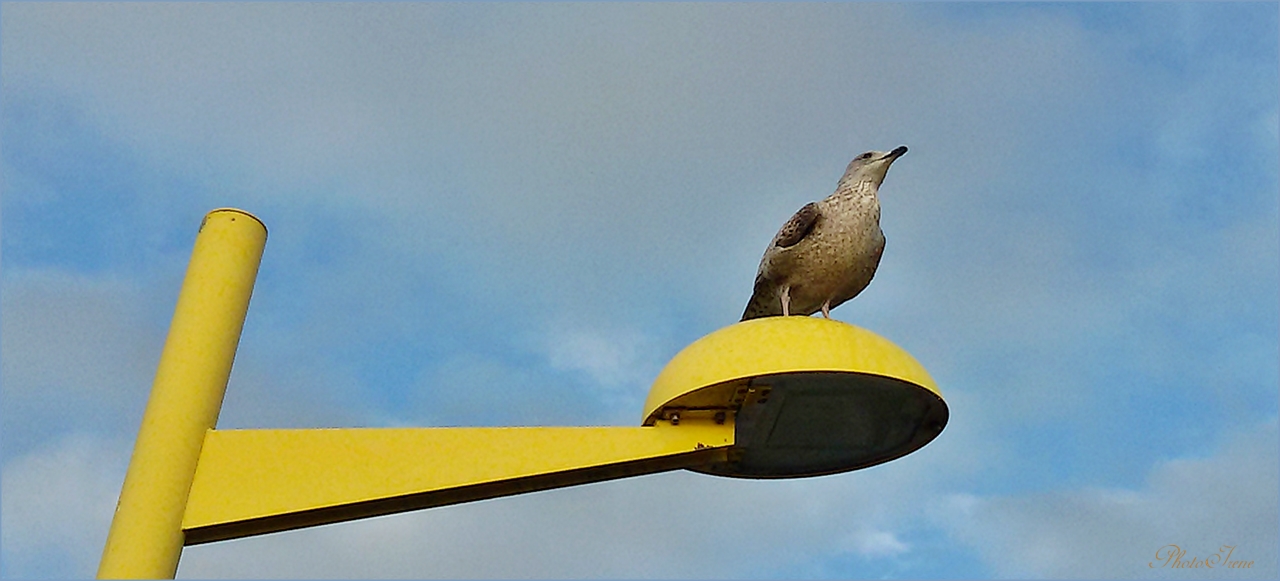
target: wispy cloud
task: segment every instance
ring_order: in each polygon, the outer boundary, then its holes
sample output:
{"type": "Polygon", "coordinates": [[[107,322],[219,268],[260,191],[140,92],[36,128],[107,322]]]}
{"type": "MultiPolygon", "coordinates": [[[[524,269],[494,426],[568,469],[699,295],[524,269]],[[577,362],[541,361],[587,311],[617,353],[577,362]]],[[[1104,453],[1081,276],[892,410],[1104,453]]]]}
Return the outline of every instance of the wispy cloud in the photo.
{"type": "Polygon", "coordinates": [[[118,488],[123,479],[131,446],[124,440],[105,439],[96,434],[72,433],[48,441],[40,448],[6,462],[2,474],[4,526],[2,536],[6,576],[27,577],[91,577],[96,570],[116,503],[118,488]]]}
{"type": "Polygon", "coordinates": [[[942,502],[939,513],[954,537],[980,552],[998,575],[1013,577],[1080,578],[1099,577],[1148,578],[1271,578],[1277,573],[1275,517],[1278,513],[1276,489],[1280,482],[1276,423],[1267,423],[1238,430],[1209,457],[1171,459],[1152,466],[1142,487],[1131,489],[1094,487],[1010,496],[951,495],[942,502]],[[1187,551],[1185,562],[1197,557],[1202,561],[1226,545],[1237,547],[1232,559],[1253,562],[1248,569],[1192,567],[1177,569],[1157,557],[1157,550],[1174,543],[1187,551]]]}

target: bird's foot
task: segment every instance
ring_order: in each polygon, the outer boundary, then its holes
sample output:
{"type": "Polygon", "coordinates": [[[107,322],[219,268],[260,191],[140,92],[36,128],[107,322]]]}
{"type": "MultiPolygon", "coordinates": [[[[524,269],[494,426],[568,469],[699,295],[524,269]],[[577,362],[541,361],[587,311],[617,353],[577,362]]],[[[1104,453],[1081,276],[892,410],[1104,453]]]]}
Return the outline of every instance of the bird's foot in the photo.
{"type": "Polygon", "coordinates": [[[830,309],[830,302],[828,301],[823,303],[821,310],[824,318],[829,319],[831,318],[829,313],[830,309]]]}
{"type": "Polygon", "coordinates": [[[790,297],[789,293],[790,287],[788,286],[783,286],[781,294],[781,302],[782,312],[783,316],[789,316],[789,303],[790,297]]]}

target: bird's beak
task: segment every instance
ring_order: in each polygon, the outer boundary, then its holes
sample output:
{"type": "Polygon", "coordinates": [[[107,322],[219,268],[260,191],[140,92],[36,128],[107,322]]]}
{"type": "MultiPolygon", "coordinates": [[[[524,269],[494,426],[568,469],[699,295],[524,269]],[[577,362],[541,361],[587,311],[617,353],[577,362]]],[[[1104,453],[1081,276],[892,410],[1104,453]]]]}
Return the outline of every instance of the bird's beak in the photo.
{"type": "Polygon", "coordinates": [[[899,146],[887,154],[881,159],[886,160],[895,160],[899,157],[906,153],[909,149],[905,146],[899,146]]]}

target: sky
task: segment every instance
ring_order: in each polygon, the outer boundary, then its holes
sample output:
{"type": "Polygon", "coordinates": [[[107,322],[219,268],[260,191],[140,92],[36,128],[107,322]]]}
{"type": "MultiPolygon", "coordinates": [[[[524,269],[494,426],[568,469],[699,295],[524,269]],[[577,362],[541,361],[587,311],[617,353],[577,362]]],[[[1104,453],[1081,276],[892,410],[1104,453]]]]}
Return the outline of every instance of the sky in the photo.
{"type": "Polygon", "coordinates": [[[94,575],[200,218],[215,207],[240,207],[263,219],[270,233],[218,428],[560,425],[638,425],[649,383],[680,348],[739,319],[765,245],[794,210],[829,193],[856,154],[908,145],[879,190],[887,247],[873,283],[832,317],[879,333],[909,351],[935,378],[951,411],[946,431],[917,453],[870,469],[817,478],[760,482],[672,472],[192,547],[183,552],[178,578],[1274,578],[1280,574],[1280,186],[1280,50],[1276,3],[979,4],[27,3],[0,4],[0,500],[0,577],[82,578],[94,575]],[[1169,569],[1156,556],[1171,543],[1202,560],[1228,545],[1250,569],[1169,569]]]}

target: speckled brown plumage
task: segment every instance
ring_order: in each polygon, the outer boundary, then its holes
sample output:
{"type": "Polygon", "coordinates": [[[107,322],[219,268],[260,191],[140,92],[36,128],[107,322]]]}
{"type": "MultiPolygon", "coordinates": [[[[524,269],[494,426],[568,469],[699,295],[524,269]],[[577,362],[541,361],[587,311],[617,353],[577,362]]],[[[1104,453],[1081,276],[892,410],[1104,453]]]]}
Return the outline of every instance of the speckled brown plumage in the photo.
{"type": "Polygon", "coordinates": [[[908,150],[904,145],[889,152],[870,151],[858,156],[848,166],[834,193],[821,201],[805,204],[777,233],[763,255],[752,293],[741,320],[780,315],[810,315],[820,310],[828,318],[830,310],[859,294],[870,282],[877,268],[884,249],[885,240],[879,224],[880,210],[877,194],[890,165],[908,150]]]}

